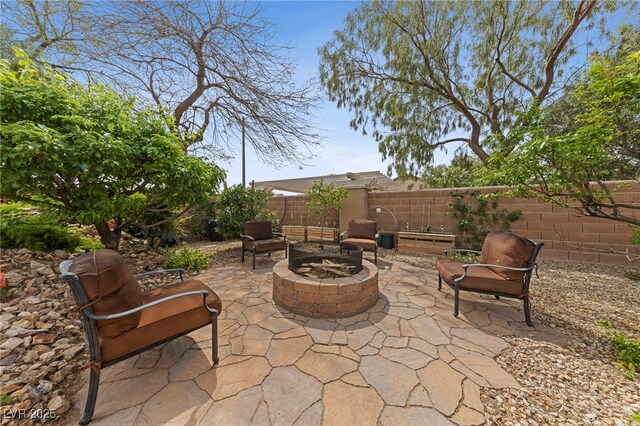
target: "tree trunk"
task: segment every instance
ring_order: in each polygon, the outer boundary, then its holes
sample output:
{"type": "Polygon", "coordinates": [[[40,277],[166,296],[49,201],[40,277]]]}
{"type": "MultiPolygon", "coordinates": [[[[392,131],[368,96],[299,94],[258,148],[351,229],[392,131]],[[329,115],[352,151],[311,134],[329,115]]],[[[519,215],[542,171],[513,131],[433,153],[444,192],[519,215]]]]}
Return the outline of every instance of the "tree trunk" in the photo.
{"type": "Polygon", "coordinates": [[[94,224],[102,242],[107,249],[118,250],[120,240],[121,236],[121,230],[117,227],[112,231],[109,226],[107,222],[103,221],[102,222],[94,224]]]}

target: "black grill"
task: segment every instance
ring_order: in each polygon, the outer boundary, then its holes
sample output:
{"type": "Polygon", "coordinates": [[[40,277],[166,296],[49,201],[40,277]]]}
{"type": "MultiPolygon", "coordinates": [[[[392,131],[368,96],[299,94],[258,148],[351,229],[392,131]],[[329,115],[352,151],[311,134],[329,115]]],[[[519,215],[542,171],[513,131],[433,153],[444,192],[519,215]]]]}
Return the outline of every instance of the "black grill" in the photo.
{"type": "Polygon", "coordinates": [[[321,243],[305,242],[300,242],[289,245],[289,268],[293,273],[305,263],[321,263],[325,259],[335,263],[342,263],[355,267],[353,274],[356,274],[362,270],[362,258],[363,252],[362,248],[348,244],[321,243]]]}

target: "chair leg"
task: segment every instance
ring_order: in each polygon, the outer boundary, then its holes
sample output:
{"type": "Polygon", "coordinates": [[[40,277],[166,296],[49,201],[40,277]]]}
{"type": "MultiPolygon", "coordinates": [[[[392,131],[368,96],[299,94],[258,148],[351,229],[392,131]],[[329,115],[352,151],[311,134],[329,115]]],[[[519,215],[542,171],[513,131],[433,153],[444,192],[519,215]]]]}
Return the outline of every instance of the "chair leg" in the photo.
{"type": "Polygon", "coordinates": [[[375,246],[374,249],[374,264],[377,265],[377,246],[375,246]]]}
{"type": "Polygon", "coordinates": [[[525,296],[523,300],[524,304],[524,310],[526,323],[529,327],[533,327],[530,314],[530,306],[529,297],[525,296]]]}
{"type": "Polygon", "coordinates": [[[441,291],[442,287],[442,277],[440,273],[438,273],[438,290],[441,291]]]}
{"type": "Polygon", "coordinates": [[[256,251],[254,248],[253,253],[253,263],[252,268],[255,269],[256,257],[256,251]]]}
{"type": "Polygon", "coordinates": [[[241,262],[244,262],[245,258],[245,250],[243,245],[241,252],[242,253],[241,256],[241,262]]]}
{"type": "Polygon", "coordinates": [[[458,318],[459,310],[459,283],[455,281],[454,286],[454,316],[458,318]]]}
{"type": "Polygon", "coordinates": [[[90,369],[90,378],[87,399],[84,412],[78,423],[83,426],[90,423],[94,413],[95,405],[97,400],[99,385],[99,379],[100,381],[99,373],[97,373],[92,369],[90,369]]]}
{"type": "Polygon", "coordinates": [[[219,362],[218,345],[218,317],[219,313],[215,309],[212,313],[212,319],[211,323],[212,327],[212,356],[214,365],[219,362]]]}

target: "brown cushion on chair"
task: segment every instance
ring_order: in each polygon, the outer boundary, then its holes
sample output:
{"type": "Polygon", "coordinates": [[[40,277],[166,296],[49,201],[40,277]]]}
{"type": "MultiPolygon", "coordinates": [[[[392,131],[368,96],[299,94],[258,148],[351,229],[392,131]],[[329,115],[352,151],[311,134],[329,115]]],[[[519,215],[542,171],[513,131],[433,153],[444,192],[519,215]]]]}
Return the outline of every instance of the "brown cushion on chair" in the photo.
{"type": "MultiPolygon", "coordinates": [[[[493,231],[486,236],[479,259],[479,263],[501,265],[510,267],[523,268],[530,266],[529,261],[535,248],[535,244],[529,240],[512,233],[500,231],[493,231]]],[[[522,280],[526,272],[514,271],[498,268],[491,268],[494,272],[507,279],[514,280],[522,280]]]]}
{"type": "MultiPolygon", "coordinates": [[[[89,299],[93,303],[92,308],[95,315],[110,315],[136,308],[142,304],[142,293],[137,282],[123,258],[119,253],[113,250],[102,249],[92,252],[83,254],[75,258],[71,269],[78,277],[89,299]]],[[[121,334],[138,326],[140,318],[140,312],[115,319],[97,321],[98,333],[101,338],[113,337],[121,334]]]]}
{"type": "Polygon", "coordinates": [[[247,235],[252,237],[256,240],[273,239],[272,222],[268,220],[263,221],[248,221],[243,224],[243,230],[242,234],[247,235]]]}
{"type": "MultiPolygon", "coordinates": [[[[460,281],[460,289],[467,290],[480,290],[510,294],[516,296],[522,296],[523,290],[523,284],[521,279],[516,281],[506,279],[489,268],[480,267],[472,268],[467,269],[467,274],[464,279],[460,281]]],[[[461,277],[464,273],[463,264],[468,262],[457,261],[451,259],[441,258],[437,260],[436,267],[440,273],[444,281],[451,285],[455,279],[461,277]]]]}
{"type": "Polygon", "coordinates": [[[265,239],[267,240],[251,241],[245,242],[245,248],[252,251],[255,245],[256,252],[260,253],[278,250],[282,250],[286,249],[287,245],[285,241],[281,239],[265,239]]]}
{"type": "MultiPolygon", "coordinates": [[[[115,337],[103,339],[101,346],[101,356],[103,363],[126,355],[174,336],[178,336],[189,330],[195,329],[211,323],[211,313],[204,307],[202,296],[198,295],[180,297],[170,301],[164,302],[141,311],[140,320],[137,327],[115,337]]],[[[221,300],[216,293],[201,282],[196,280],[187,281],[158,288],[147,292],[143,294],[143,302],[146,304],[156,300],[176,294],[190,291],[205,290],[209,292],[207,299],[207,305],[221,312],[222,306],[221,300]]]]}
{"type": "Polygon", "coordinates": [[[347,238],[358,238],[374,240],[377,232],[377,225],[375,221],[367,220],[351,220],[348,224],[348,229],[346,234],[347,238]]]}
{"type": "Polygon", "coordinates": [[[375,240],[370,239],[358,238],[352,238],[350,237],[343,240],[342,239],[342,243],[351,244],[359,247],[363,249],[364,250],[371,250],[371,251],[375,249],[375,240]]]}

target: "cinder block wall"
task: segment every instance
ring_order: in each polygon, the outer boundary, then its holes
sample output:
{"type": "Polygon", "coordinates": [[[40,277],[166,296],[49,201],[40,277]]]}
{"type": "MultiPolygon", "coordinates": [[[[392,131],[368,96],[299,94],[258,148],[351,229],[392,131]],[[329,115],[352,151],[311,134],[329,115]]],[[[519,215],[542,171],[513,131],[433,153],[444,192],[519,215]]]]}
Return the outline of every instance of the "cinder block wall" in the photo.
{"type": "MultiPolygon", "coordinates": [[[[581,216],[574,209],[552,206],[537,199],[525,199],[502,197],[498,198],[498,209],[520,210],[523,214],[521,219],[512,224],[512,231],[545,244],[540,258],[567,261],[574,261],[626,266],[640,266],[640,260],[630,261],[625,254],[614,253],[610,251],[627,252],[632,259],[640,256],[640,247],[632,245],[630,241],[634,228],[629,224],[603,219],[581,216]]],[[[385,208],[391,210],[397,219],[400,229],[442,231],[458,235],[454,219],[448,214],[447,204],[452,200],[449,189],[435,189],[431,190],[390,192],[369,192],[367,214],[362,216],[378,221],[378,228],[383,231],[393,231],[397,229],[393,217],[385,208]],[[380,213],[376,213],[376,206],[384,207],[380,213]]],[[[285,198],[287,198],[287,211],[294,214],[293,223],[289,214],[285,224],[302,224],[317,225],[317,217],[307,215],[306,206],[308,199],[305,195],[296,197],[272,197],[269,201],[269,208],[277,210],[281,218],[285,198]],[[305,224],[303,218],[308,218],[305,224]]],[[[634,183],[617,191],[616,199],[620,202],[640,204],[640,185],[634,183]]],[[[457,188],[455,191],[476,190],[484,194],[506,189],[502,187],[484,187],[482,188],[457,188]]],[[[339,223],[337,213],[328,221],[339,223]]]]}
{"type": "MultiPolygon", "coordinates": [[[[309,213],[307,207],[309,199],[306,195],[297,195],[293,196],[276,196],[270,197],[267,204],[268,209],[276,211],[276,218],[280,219],[282,225],[301,225],[316,226],[321,224],[322,218],[318,215],[309,213]]],[[[327,216],[326,225],[339,227],[339,212],[330,212],[327,216]]]]}

